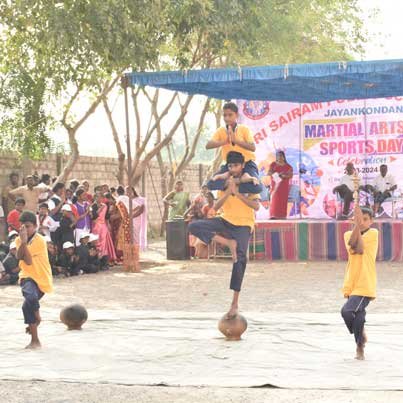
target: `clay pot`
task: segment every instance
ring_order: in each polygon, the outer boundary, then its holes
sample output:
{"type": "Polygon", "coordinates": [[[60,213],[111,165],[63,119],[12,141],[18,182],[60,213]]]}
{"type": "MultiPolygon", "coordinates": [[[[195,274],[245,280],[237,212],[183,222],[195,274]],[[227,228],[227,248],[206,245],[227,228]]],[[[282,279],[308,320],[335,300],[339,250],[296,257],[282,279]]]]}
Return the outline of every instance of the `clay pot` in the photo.
{"type": "Polygon", "coordinates": [[[225,314],[218,322],[218,328],[221,333],[225,336],[227,340],[240,340],[242,335],[247,328],[248,324],[246,318],[239,314],[229,320],[225,314]]]}
{"type": "Polygon", "coordinates": [[[68,330],[81,330],[82,325],[87,321],[88,315],[87,310],[81,305],[77,304],[73,304],[63,309],[60,313],[60,319],[68,328],[68,330]]]}

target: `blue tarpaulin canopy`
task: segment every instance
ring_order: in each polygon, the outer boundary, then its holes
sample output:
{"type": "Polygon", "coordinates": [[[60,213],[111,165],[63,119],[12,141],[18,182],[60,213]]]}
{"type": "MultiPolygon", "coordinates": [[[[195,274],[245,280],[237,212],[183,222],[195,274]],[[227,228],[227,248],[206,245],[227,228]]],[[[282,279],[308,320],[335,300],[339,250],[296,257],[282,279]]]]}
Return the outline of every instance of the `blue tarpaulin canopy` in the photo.
{"type": "Polygon", "coordinates": [[[398,96],[403,95],[403,60],[383,60],[381,61],[346,62],[338,62],[311,64],[300,64],[277,66],[269,66],[179,71],[166,71],[150,73],[128,73],[127,77],[130,85],[150,86],[184,92],[190,94],[200,94],[219,99],[238,99],[282,101],[304,103],[327,101],[338,99],[360,99],[398,96]]]}

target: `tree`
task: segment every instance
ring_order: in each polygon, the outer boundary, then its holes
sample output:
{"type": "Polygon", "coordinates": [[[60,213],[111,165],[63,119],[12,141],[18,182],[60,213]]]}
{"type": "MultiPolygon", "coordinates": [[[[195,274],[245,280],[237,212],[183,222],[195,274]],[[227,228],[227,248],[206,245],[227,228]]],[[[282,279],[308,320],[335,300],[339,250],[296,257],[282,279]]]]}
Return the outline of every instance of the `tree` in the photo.
{"type": "MultiPolygon", "coordinates": [[[[12,91],[17,99],[30,99],[30,90],[24,84],[23,76],[42,85],[42,98],[35,96],[41,107],[50,100],[62,106],[58,111],[60,124],[67,130],[70,147],[70,158],[59,180],[65,180],[78,158],[79,152],[76,140],[76,132],[94,111],[120,78],[122,72],[132,68],[141,70],[153,67],[159,53],[159,47],[164,41],[166,1],[122,0],[85,0],[57,2],[46,0],[22,0],[18,2],[5,1],[0,4],[1,50],[0,71],[3,82],[12,80],[10,74],[18,74],[13,81],[12,91]],[[88,108],[81,116],[75,116],[74,105],[87,99],[88,108]],[[21,66],[17,69],[10,69],[10,66],[21,66]]],[[[35,110],[45,111],[29,103],[25,103],[19,106],[25,108],[24,113],[30,113],[35,110]]],[[[31,137],[24,132],[22,144],[29,147],[31,137]]],[[[21,112],[9,110],[11,118],[21,112]]]]}
{"type": "MultiPolygon", "coordinates": [[[[283,63],[349,59],[352,53],[359,53],[366,38],[359,12],[358,0],[255,0],[234,0],[230,3],[217,0],[154,1],[138,0],[70,0],[56,2],[49,0],[21,0],[17,2],[7,0],[0,3],[0,55],[0,81],[12,85],[2,86],[5,99],[13,99],[18,108],[10,107],[8,101],[2,103],[2,110],[7,118],[3,124],[4,134],[7,138],[3,145],[17,144],[22,152],[47,150],[50,146],[47,134],[53,116],[65,128],[68,135],[71,155],[62,177],[66,177],[79,155],[76,132],[107,96],[123,72],[131,70],[184,69],[254,64],[283,63]],[[87,110],[78,117],[76,107],[84,98],[87,102],[87,110]],[[27,82],[38,83],[35,94],[31,94],[33,87],[28,89],[27,82]],[[21,140],[12,144],[12,133],[17,133],[21,140]],[[45,108],[50,102],[54,108],[45,108]]],[[[141,170],[142,164],[136,159],[133,164],[141,170]]],[[[134,181],[139,171],[134,170],[134,181]]],[[[145,151],[141,143],[138,150],[145,151]]]]}

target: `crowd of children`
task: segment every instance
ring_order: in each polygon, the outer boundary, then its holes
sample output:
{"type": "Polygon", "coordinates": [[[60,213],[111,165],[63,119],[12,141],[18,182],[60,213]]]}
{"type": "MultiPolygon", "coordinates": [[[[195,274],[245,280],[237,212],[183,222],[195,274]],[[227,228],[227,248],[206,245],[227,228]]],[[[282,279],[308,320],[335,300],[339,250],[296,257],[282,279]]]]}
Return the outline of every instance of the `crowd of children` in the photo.
{"type": "Polygon", "coordinates": [[[37,217],[36,232],[43,236],[46,241],[50,265],[54,276],[73,276],[88,273],[94,273],[108,269],[109,265],[121,263],[123,256],[122,246],[123,224],[122,224],[128,190],[120,186],[115,188],[104,185],[95,187],[93,194],[89,192],[90,187],[88,181],[79,182],[73,179],[68,186],[62,183],[55,183],[51,186],[51,179],[49,175],[43,175],[41,179],[31,176],[25,177],[25,185],[18,187],[18,174],[12,173],[9,178],[11,183],[2,191],[2,209],[6,220],[6,241],[0,244],[0,285],[17,284],[19,273],[19,261],[16,256],[16,249],[15,240],[18,236],[21,228],[20,217],[24,210],[32,211],[37,217]]]}

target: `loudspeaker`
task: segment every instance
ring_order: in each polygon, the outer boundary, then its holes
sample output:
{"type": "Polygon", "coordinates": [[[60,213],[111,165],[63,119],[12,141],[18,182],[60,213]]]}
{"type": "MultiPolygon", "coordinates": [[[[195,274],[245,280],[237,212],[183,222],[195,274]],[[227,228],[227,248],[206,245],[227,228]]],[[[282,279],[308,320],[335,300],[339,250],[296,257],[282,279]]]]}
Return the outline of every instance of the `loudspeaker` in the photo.
{"type": "Polygon", "coordinates": [[[181,219],[176,220],[168,221],[166,223],[166,235],[167,255],[167,259],[172,260],[183,260],[190,259],[189,242],[189,237],[187,228],[188,224],[185,220],[181,219]]]}

